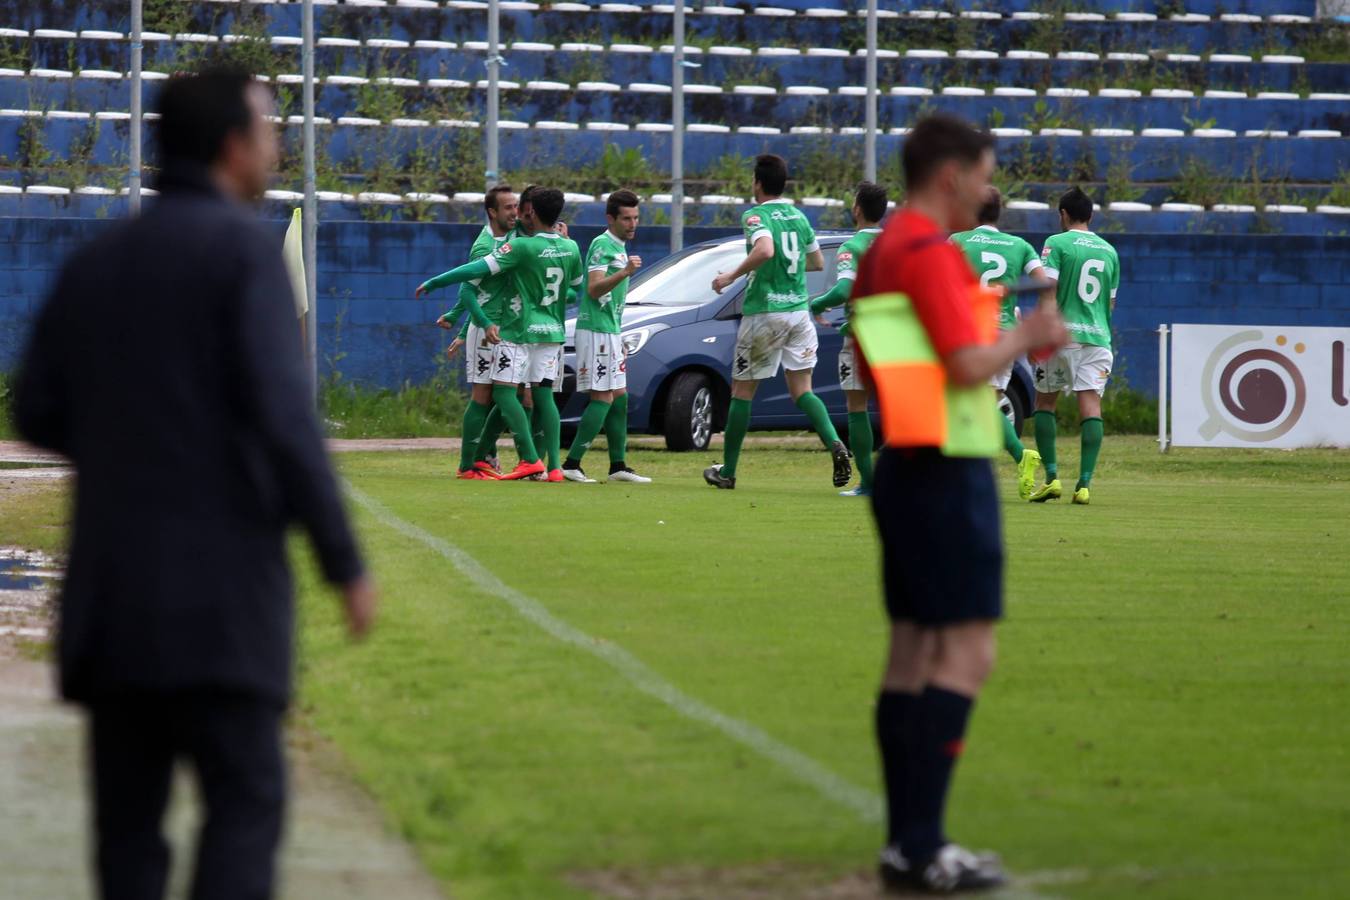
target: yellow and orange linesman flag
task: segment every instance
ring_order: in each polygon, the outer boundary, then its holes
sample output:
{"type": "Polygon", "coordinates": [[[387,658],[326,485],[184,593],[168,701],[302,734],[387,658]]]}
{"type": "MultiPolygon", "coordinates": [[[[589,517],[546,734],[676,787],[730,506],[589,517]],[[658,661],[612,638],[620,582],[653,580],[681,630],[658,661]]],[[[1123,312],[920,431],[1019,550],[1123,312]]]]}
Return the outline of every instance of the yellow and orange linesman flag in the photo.
{"type": "Polygon", "coordinates": [[[283,256],[292,286],[297,318],[304,319],[308,311],[306,276],[304,269],[303,248],[302,210],[296,207],[293,211],[292,218],[285,235],[283,246],[283,256]]]}
{"type": "MultiPolygon", "coordinates": [[[[994,457],[1003,446],[997,401],[989,384],[961,387],[949,384],[944,367],[910,299],[902,293],[885,293],[855,300],[850,320],[850,331],[861,347],[876,388],[885,444],[895,447],[935,447],[952,457],[994,457]]],[[[997,292],[976,286],[970,295],[982,342],[992,342],[996,334],[997,292]]]]}

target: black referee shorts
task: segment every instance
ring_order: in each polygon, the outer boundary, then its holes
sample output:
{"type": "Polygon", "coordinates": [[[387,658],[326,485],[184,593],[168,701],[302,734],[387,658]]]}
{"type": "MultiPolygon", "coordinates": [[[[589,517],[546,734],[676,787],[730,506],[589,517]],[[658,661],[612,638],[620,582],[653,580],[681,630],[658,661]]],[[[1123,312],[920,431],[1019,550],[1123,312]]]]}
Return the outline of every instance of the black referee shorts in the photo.
{"type": "Polygon", "coordinates": [[[934,449],[898,449],[884,448],[877,463],[872,502],[882,544],[885,596],[888,613],[892,621],[911,621],[924,626],[944,626],[970,621],[999,619],[1002,615],[1003,555],[1000,512],[992,467],[988,460],[948,458],[934,449]]]}

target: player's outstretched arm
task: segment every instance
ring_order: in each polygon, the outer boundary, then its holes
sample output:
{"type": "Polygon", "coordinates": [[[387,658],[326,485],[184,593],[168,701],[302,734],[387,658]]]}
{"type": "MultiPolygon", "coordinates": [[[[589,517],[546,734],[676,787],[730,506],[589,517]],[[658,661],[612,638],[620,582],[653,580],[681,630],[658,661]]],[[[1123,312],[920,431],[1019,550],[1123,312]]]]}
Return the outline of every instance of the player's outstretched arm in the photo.
{"type": "Polygon", "coordinates": [[[852,290],[853,282],[848,279],[840,279],[826,292],[811,300],[810,305],[811,314],[818,316],[831,309],[841,306],[848,301],[852,290]]]}
{"type": "MultiPolygon", "coordinates": [[[[487,259],[483,258],[466,264],[436,276],[419,285],[415,292],[415,297],[420,297],[431,291],[454,284],[461,284],[493,274],[487,259]]],[[[468,311],[473,323],[485,329],[493,325],[483,312],[477,300],[476,291],[470,293],[461,291],[459,300],[468,311]]]]}

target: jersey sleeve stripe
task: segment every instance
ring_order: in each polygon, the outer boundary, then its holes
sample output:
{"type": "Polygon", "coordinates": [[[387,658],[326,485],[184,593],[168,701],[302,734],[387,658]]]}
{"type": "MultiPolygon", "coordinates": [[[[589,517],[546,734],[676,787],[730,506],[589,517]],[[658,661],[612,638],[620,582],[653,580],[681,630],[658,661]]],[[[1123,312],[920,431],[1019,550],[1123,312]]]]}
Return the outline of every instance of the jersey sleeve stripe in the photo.
{"type": "Polygon", "coordinates": [[[491,255],[483,257],[489,269],[493,274],[497,274],[501,272],[502,268],[499,262],[491,255]]]}
{"type": "Polygon", "coordinates": [[[1024,274],[1030,274],[1036,270],[1042,268],[1042,264],[1040,260],[1035,258],[1028,261],[1024,269],[1024,274]]]}
{"type": "Polygon", "coordinates": [[[1050,279],[1058,280],[1060,273],[1058,269],[1054,269],[1049,267],[1045,267],[1045,273],[1050,279]]]}
{"type": "Polygon", "coordinates": [[[813,239],[806,249],[806,253],[812,253],[820,250],[821,248],[817,239],[813,239]]]}
{"type": "Polygon", "coordinates": [[[857,276],[857,271],[849,269],[851,270],[843,270],[837,272],[837,279],[842,281],[843,280],[854,281],[857,276]]]}
{"type": "Polygon", "coordinates": [[[594,272],[598,271],[604,273],[608,271],[608,262],[603,262],[605,263],[593,264],[588,268],[587,272],[594,272]]]}
{"type": "Polygon", "coordinates": [[[771,232],[766,228],[762,228],[750,234],[748,239],[752,244],[758,241],[762,237],[768,237],[772,238],[771,232]]]}

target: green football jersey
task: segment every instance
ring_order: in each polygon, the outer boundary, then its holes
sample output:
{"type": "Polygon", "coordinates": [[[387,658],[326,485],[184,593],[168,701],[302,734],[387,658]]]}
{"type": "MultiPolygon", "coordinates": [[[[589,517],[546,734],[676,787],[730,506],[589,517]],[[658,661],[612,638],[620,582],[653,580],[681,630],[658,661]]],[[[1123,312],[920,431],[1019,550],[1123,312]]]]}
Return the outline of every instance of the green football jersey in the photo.
{"type": "MultiPolygon", "coordinates": [[[[836,257],[836,277],[839,282],[848,281],[850,293],[863,256],[881,232],[881,227],[860,230],[840,247],[836,257]]],[[[845,306],[845,318],[838,329],[841,336],[847,336],[849,330],[848,315],[850,308],[846,301],[845,306]]]]}
{"type": "Polygon", "coordinates": [[[512,343],[536,343],[563,342],[565,337],[566,304],[570,291],[582,283],[582,262],[580,252],[575,242],[550,231],[527,237],[512,237],[500,244],[485,260],[492,272],[510,274],[516,291],[507,308],[513,315],[510,322],[501,321],[501,338],[512,343]]]}
{"type": "MultiPolygon", "coordinates": [[[[616,334],[621,333],[621,325],[629,278],[624,278],[608,293],[597,299],[592,299],[587,291],[582,291],[576,328],[594,332],[616,334]]],[[[607,277],[626,268],[628,261],[625,244],[618,239],[607,229],[591,243],[587,257],[587,279],[590,272],[598,272],[607,277]]]]}
{"type": "MultiPolygon", "coordinates": [[[[1001,232],[991,225],[982,225],[973,230],[952,234],[951,240],[962,249],[975,273],[984,287],[999,286],[1011,288],[1024,276],[1043,265],[1033,246],[1022,238],[1001,232]]],[[[999,324],[1002,329],[1013,329],[1017,323],[1016,313],[1017,295],[1007,294],[1001,306],[999,324]]]]}
{"type": "MultiPolygon", "coordinates": [[[[515,287],[509,276],[503,274],[489,276],[477,282],[472,282],[478,291],[478,301],[486,316],[494,323],[501,324],[503,311],[515,295],[515,287]]],[[[480,259],[489,255],[502,243],[510,238],[511,233],[498,239],[486,225],[476,239],[471,249],[470,261],[480,259]]]]}
{"type": "Polygon", "coordinates": [[[1058,281],[1057,296],[1058,304],[1071,339],[1079,343],[1111,348],[1111,307],[1119,288],[1120,270],[1117,251],[1107,242],[1090,231],[1073,230],[1054,235],[1047,239],[1042,256],[1047,275],[1058,281]]]}
{"type": "Polygon", "coordinates": [[[767,235],[772,239],[775,255],[750,275],[743,306],[743,315],[749,315],[806,310],[809,302],[806,279],[806,255],[820,249],[814,232],[805,216],[786,200],[776,199],[752,208],[745,213],[742,220],[748,252],[760,237],[767,235]]]}

